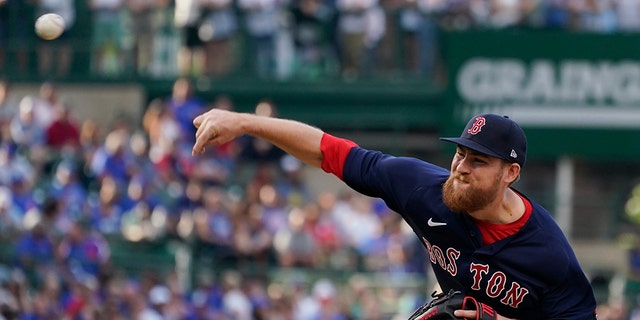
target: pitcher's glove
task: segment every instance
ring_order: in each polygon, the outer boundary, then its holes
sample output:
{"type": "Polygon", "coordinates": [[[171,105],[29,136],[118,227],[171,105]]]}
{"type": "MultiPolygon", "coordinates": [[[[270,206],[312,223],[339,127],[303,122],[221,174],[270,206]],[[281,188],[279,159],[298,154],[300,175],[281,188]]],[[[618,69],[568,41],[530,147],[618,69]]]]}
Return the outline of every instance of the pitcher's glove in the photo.
{"type": "Polygon", "coordinates": [[[434,299],[419,308],[410,316],[409,320],[445,320],[466,319],[466,318],[454,317],[454,310],[477,310],[477,315],[475,319],[467,319],[468,320],[497,320],[497,314],[490,306],[477,302],[475,298],[468,296],[463,296],[461,292],[452,290],[447,293],[436,294],[435,292],[431,295],[434,299]]]}

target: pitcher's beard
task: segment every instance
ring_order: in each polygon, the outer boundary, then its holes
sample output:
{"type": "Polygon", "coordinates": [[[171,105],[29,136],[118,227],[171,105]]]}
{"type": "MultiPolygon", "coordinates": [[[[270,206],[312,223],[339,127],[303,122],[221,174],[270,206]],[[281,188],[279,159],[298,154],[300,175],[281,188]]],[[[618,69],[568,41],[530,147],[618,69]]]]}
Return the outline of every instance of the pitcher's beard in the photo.
{"type": "Polygon", "coordinates": [[[453,183],[456,178],[451,174],[444,184],[442,189],[443,201],[446,206],[453,212],[467,213],[479,210],[485,207],[497,198],[499,189],[497,181],[488,189],[482,189],[472,186],[465,191],[458,190],[454,187],[453,183]]]}

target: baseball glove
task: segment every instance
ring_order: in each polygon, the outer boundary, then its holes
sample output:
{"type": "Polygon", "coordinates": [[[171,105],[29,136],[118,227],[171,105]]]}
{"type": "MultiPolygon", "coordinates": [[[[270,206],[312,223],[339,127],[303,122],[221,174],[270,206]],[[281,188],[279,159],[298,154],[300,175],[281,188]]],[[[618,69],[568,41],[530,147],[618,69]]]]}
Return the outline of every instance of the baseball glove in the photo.
{"type": "Polygon", "coordinates": [[[421,306],[410,316],[409,320],[449,320],[453,319],[480,320],[497,320],[497,314],[490,306],[477,302],[475,298],[468,296],[464,296],[458,291],[450,290],[448,293],[432,294],[433,299],[429,302],[421,306]],[[473,319],[454,317],[454,310],[477,310],[477,316],[473,319]]]}

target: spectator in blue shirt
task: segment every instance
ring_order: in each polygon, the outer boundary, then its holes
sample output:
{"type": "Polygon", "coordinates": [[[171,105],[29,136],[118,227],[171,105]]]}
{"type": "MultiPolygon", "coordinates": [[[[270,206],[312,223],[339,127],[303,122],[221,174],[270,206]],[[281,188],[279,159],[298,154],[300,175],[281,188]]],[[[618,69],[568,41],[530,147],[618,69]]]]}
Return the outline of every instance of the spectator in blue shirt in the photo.
{"type": "Polygon", "coordinates": [[[53,241],[47,233],[43,223],[37,222],[30,231],[26,232],[18,239],[16,247],[17,257],[17,265],[26,272],[27,276],[33,284],[38,283],[45,274],[44,270],[49,269],[55,264],[54,249],[53,241]]]}
{"type": "Polygon", "coordinates": [[[187,78],[179,78],[174,83],[172,90],[172,94],[168,101],[168,107],[170,112],[178,123],[181,130],[181,140],[186,145],[195,142],[195,129],[192,123],[193,118],[205,110],[205,102],[200,98],[195,95],[193,83],[187,78]]]}

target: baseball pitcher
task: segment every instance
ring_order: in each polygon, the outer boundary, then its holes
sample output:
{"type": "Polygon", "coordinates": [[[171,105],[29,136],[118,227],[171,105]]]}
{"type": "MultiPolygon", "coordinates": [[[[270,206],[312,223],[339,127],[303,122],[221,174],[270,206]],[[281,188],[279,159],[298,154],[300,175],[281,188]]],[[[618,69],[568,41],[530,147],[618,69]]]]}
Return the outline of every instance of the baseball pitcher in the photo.
{"type": "MultiPolygon", "coordinates": [[[[359,147],[356,143],[330,135],[316,128],[297,121],[257,116],[214,109],[195,118],[193,122],[197,130],[193,154],[201,154],[206,147],[220,145],[246,133],[270,142],[304,162],[334,175],[362,194],[383,199],[388,206],[403,217],[427,249],[435,275],[443,293],[435,297],[436,302],[461,296],[459,304],[447,304],[446,308],[452,317],[471,319],[516,319],[547,320],[556,319],[589,320],[596,319],[596,301],[591,287],[568,241],[547,210],[511,186],[518,179],[525,164],[527,145],[525,134],[518,124],[507,117],[493,114],[480,114],[471,118],[459,137],[441,139],[457,145],[449,170],[415,158],[398,157],[359,147]]],[[[411,319],[447,319],[432,316],[438,313],[430,308],[439,305],[431,304],[417,310],[411,319]]]]}

